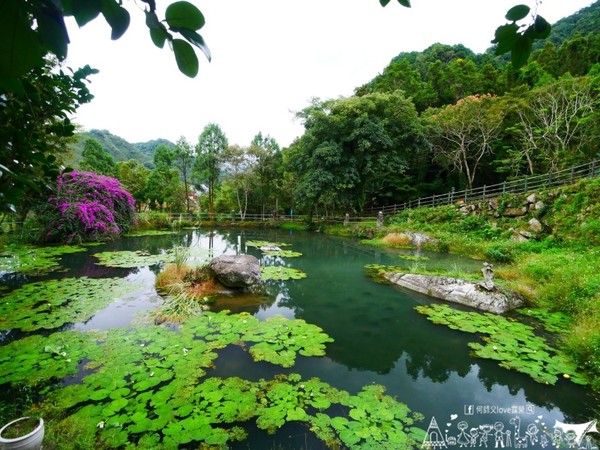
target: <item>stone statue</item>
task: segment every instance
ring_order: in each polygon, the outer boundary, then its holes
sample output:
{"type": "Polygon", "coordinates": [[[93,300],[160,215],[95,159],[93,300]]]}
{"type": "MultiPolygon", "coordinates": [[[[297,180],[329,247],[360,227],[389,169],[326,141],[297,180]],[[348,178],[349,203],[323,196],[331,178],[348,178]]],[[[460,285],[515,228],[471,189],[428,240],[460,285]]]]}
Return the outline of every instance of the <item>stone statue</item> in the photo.
{"type": "Polygon", "coordinates": [[[377,219],[377,228],[381,228],[383,224],[383,213],[381,210],[378,214],[377,219]]]}
{"type": "Polygon", "coordinates": [[[486,290],[491,291],[495,289],[495,286],[493,280],[494,275],[493,270],[493,265],[484,261],[482,271],[484,279],[479,285],[486,290]]]}

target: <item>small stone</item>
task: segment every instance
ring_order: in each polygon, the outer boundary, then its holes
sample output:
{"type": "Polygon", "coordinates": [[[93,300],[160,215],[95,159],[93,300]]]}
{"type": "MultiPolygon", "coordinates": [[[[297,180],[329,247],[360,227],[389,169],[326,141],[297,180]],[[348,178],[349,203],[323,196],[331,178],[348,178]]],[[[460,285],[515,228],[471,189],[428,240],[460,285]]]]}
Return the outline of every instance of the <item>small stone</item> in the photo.
{"type": "Polygon", "coordinates": [[[536,218],[532,218],[528,223],[530,229],[534,232],[541,232],[542,230],[542,226],[541,222],[537,219],[536,218]]]}

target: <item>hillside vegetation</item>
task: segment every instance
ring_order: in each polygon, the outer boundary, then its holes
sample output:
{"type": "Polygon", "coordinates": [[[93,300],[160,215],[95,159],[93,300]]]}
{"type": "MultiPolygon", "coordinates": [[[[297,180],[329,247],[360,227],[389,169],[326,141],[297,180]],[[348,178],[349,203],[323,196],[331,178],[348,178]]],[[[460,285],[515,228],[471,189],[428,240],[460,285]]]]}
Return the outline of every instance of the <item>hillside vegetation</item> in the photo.
{"type": "Polygon", "coordinates": [[[99,142],[103,150],[110,154],[116,162],[127,161],[132,159],[137,161],[149,169],[153,169],[153,156],[157,147],[161,145],[166,145],[173,148],[173,143],[165,139],[157,139],[146,142],[136,143],[131,143],[122,138],[111,133],[107,130],[101,130],[93,129],[88,131],[75,134],[75,142],[70,146],[73,153],[72,157],[68,162],[74,166],[78,167],[82,159],[82,154],[86,140],[93,139],[99,142]]]}

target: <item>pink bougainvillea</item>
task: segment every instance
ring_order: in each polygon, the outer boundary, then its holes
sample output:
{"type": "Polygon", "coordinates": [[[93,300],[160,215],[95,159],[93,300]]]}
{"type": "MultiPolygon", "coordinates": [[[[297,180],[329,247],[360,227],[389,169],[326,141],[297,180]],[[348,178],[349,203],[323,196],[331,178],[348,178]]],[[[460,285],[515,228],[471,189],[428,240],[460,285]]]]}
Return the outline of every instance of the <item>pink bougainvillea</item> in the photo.
{"type": "Polygon", "coordinates": [[[103,240],[112,238],[129,229],[135,218],[134,199],[120,184],[117,179],[97,174],[93,172],[74,171],[62,174],[58,179],[56,195],[49,198],[46,210],[47,218],[47,228],[44,240],[49,241],[57,241],[70,243],[75,242],[103,240]]]}

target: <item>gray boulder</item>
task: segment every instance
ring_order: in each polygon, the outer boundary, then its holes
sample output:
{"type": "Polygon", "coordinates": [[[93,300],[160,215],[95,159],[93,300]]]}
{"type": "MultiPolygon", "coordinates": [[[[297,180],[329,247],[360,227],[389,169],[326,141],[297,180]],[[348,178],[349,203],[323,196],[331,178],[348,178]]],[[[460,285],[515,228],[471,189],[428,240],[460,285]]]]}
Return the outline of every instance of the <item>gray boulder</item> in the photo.
{"type": "Polygon", "coordinates": [[[522,306],[523,303],[521,299],[515,296],[510,296],[500,292],[496,289],[492,291],[487,291],[477,284],[454,278],[449,277],[399,273],[388,273],[384,275],[387,280],[399,286],[436,298],[464,305],[478,309],[498,314],[504,313],[512,309],[522,306]]]}
{"type": "Polygon", "coordinates": [[[238,288],[250,286],[260,281],[260,265],[258,260],[255,256],[249,255],[222,255],[214,258],[210,263],[209,267],[221,283],[227,287],[236,287],[238,288]]]}

